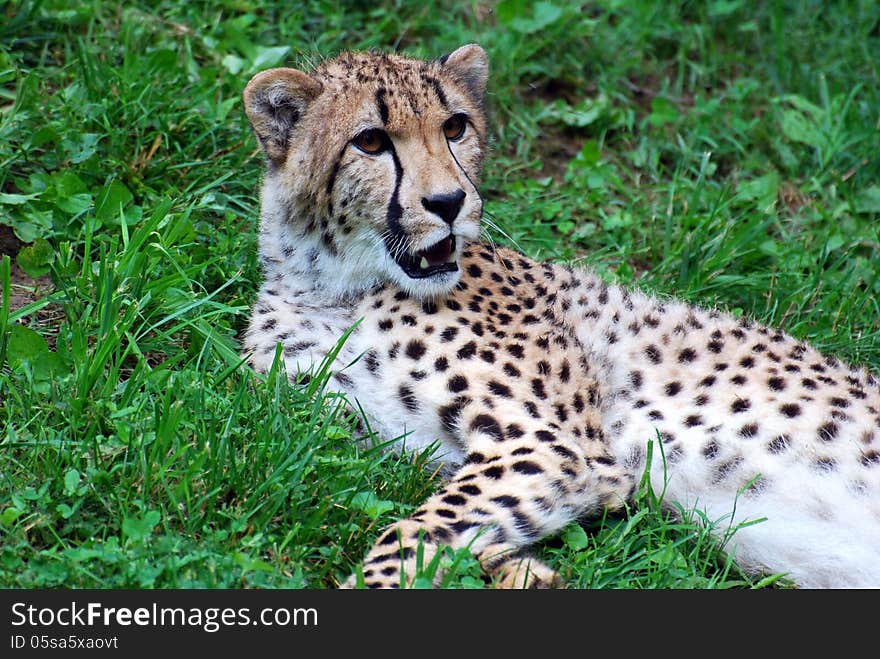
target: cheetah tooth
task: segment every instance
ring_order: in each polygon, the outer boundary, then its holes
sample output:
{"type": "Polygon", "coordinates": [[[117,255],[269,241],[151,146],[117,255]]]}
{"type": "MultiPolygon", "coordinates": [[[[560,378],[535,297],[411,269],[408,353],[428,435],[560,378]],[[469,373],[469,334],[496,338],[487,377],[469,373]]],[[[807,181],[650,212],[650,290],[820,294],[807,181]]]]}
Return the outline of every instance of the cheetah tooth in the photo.
{"type": "Polygon", "coordinates": [[[423,269],[427,269],[429,266],[429,264],[426,258],[427,257],[422,257],[420,263],[420,268],[423,269]]]}

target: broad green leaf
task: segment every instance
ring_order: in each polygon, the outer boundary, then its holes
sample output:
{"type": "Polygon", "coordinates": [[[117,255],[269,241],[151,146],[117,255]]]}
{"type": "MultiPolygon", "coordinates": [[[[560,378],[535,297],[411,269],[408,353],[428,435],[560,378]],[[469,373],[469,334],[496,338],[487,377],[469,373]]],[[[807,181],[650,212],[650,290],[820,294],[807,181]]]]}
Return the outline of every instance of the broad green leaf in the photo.
{"type": "Polygon", "coordinates": [[[856,212],[861,213],[880,213],[880,185],[874,184],[865,188],[856,196],[855,205],[856,212]]]}
{"type": "Polygon", "coordinates": [[[96,201],[96,217],[106,224],[119,224],[120,209],[124,209],[132,200],[133,196],[126,186],[120,182],[114,180],[106,186],[103,189],[98,195],[96,201]]]}
{"type": "Polygon", "coordinates": [[[122,527],[123,536],[128,540],[135,542],[142,541],[150,535],[155,527],[161,520],[161,515],[158,511],[150,510],[141,517],[127,517],[123,520],[122,527]]]}
{"type": "Polygon", "coordinates": [[[101,136],[94,133],[72,133],[61,141],[61,147],[65,153],[66,158],[75,164],[83,162],[96,153],[101,136]]]}
{"type": "Polygon", "coordinates": [[[258,47],[256,55],[251,65],[250,70],[254,72],[280,65],[291,50],[289,46],[279,46],[277,47],[258,47]]]}
{"type": "Polygon", "coordinates": [[[49,272],[50,266],[54,261],[55,255],[51,246],[44,238],[36,238],[32,244],[21,249],[16,257],[16,261],[19,267],[29,276],[35,278],[43,275],[49,272]]]}
{"type": "Polygon", "coordinates": [[[35,331],[17,323],[10,328],[7,346],[7,360],[11,368],[15,369],[26,362],[32,363],[50,351],[45,339],[35,331]]]}
{"type": "Polygon", "coordinates": [[[589,544],[589,539],[584,529],[579,524],[571,524],[566,530],[563,535],[563,540],[566,546],[575,550],[584,550],[589,544]]]}
{"type": "Polygon", "coordinates": [[[40,193],[27,194],[0,193],[0,204],[11,205],[19,205],[27,202],[40,196],[40,193]]]}
{"type": "Polygon", "coordinates": [[[0,526],[8,526],[14,523],[23,513],[23,511],[15,507],[11,506],[5,509],[0,515],[0,526]]]}
{"type": "Polygon", "coordinates": [[[80,473],[75,469],[68,469],[64,476],[64,493],[69,496],[75,493],[80,481],[80,473]]]}
{"type": "Polygon", "coordinates": [[[391,501],[380,500],[373,492],[367,491],[362,491],[354,495],[351,502],[352,507],[363,512],[375,520],[384,513],[394,509],[394,505],[391,501]]]}
{"type": "Polygon", "coordinates": [[[71,215],[77,215],[86,211],[92,206],[92,196],[88,193],[79,193],[71,195],[61,196],[59,195],[53,204],[58,208],[71,215]]]}

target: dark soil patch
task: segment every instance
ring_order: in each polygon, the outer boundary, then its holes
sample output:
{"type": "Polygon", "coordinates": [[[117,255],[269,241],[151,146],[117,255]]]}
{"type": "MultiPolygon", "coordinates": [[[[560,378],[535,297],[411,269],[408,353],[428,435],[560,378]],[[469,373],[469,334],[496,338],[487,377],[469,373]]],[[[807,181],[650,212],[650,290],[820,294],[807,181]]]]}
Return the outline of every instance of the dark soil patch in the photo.
{"type": "MultiPolygon", "coordinates": [[[[21,248],[25,246],[14,234],[11,228],[0,224],[0,258],[7,254],[11,260],[11,278],[10,311],[13,312],[44,297],[54,289],[50,277],[46,275],[37,278],[33,278],[24,273],[17,265],[15,258],[21,248]]],[[[57,305],[48,305],[34,314],[36,322],[41,325],[57,328],[63,317],[63,313],[57,305]]],[[[0,290],[0,301],[2,301],[2,290],[0,290]]]]}

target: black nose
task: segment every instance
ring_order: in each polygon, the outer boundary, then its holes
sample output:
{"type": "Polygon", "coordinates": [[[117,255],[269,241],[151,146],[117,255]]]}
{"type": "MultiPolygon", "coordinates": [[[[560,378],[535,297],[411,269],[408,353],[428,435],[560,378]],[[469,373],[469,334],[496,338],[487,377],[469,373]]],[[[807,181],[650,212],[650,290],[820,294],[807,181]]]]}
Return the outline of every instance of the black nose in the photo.
{"type": "Polygon", "coordinates": [[[430,197],[423,197],[421,201],[424,208],[428,211],[438,216],[451,226],[458,215],[464,200],[466,194],[461,188],[451,193],[435,195],[430,197]]]}

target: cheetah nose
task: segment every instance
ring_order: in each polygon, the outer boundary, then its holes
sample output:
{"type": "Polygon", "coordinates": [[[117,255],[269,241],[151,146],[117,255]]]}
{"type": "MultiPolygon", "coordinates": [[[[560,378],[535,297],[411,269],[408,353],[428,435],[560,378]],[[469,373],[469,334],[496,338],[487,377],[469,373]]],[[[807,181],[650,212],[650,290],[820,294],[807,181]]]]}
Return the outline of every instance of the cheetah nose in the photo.
{"type": "Polygon", "coordinates": [[[437,215],[447,223],[451,227],[459,212],[463,203],[466,193],[461,189],[454,191],[456,192],[434,195],[430,197],[423,197],[421,201],[423,207],[428,211],[437,215]]]}

